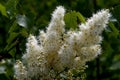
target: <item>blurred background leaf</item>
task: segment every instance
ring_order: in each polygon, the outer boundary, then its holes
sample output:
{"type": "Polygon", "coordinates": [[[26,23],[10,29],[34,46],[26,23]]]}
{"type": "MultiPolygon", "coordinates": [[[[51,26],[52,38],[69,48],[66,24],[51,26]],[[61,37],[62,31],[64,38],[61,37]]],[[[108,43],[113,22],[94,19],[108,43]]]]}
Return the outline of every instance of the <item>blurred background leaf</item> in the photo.
{"type": "Polygon", "coordinates": [[[7,17],[7,12],[5,6],[3,6],[0,2],[0,10],[2,15],[7,17]]]}

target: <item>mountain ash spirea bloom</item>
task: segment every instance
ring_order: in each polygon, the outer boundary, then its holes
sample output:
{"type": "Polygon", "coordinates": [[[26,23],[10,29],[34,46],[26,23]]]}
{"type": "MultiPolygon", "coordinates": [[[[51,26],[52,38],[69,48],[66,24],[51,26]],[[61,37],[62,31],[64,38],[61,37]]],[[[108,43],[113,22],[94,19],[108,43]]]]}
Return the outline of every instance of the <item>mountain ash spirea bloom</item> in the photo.
{"type": "Polygon", "coordinates": [[[109,10],[105,9],[106,10],[102,10],[95,14],[93,14],[93,17],[89,18],[86,22],[79,25],[79,30],[72,31],[70,30],[65,30],[65,24],[64,20],[65,10],[63,6],[58,6],[53,13],[52,16],[51,20],[45,32],[41,30],[39,36],[39,41],[37,40],[35,36],[31,34],[28,38],[28,40],[26,46],[26,52],[23,56],[22,58],[22,62],[18,60],[15,65],[14,67],[15,73],[15,78],[18,80],[31,80],[34,78],[40,80],[47,80],[62,79],[66,77],[70,77],[70,73],[72,73],[72,70],[84,70],[86,65],[86,62],[90,61],[94,59],[99,55],[101,54],[101,46],[100,44],[103,38],[102,38],[101,34],[104,29],[105,29],[111,15],[110,16],[109,10]],[[37,43],[40,42],[39,44],[37,43]]]}

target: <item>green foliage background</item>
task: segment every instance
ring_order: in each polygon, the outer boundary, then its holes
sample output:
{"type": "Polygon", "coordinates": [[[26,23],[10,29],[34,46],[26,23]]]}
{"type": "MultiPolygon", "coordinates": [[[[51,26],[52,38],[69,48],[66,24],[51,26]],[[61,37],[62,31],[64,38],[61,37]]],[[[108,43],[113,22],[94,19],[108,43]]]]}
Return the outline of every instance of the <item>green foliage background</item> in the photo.
{"type": "Polygon", "coordinates": [[[104,40],[102,44],[101,44],[103,48],[103,54],[99,56],[100,57],[93,61],[88,63],[89,67],[86,70],[87,76],[86,80],[120,80],[120,31],[120,0],[0,0],[0,80],[13,80],[13,63],[14,65],[16,59],[20,59],[20,58],[25,52],[25,47],[26,39],[30,33],[35,34],[33,35],[38,35],[40,29],[45,29],[49,23],[51,16],[52,11],[57,7],[55,6],[61,5],[65,6],[66,10],[67,10],[67,14],[65,15],[66,29],[76,29],[78,24],[83,23],[87,20],[87,18],[91,17],[93,12],[94,13],[102,9],[110,9],[112,16],[109,24],[105,31],[103,33],[104,40]],[[7,60],[4,64],[3,60],[7,60]]]}

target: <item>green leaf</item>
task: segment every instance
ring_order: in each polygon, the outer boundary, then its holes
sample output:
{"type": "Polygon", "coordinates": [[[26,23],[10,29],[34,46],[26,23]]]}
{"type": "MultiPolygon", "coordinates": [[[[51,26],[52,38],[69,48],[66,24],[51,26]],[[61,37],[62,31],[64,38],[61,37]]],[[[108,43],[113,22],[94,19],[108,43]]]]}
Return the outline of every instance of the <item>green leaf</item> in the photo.
{"type": "Polygon", "coordinates": [[[104,40],[103,43],[104,52],[106,55],[110,54],[114,51],[111,46],[111,45],[108,41],[104,40]]]}
{"type": "Polygon", "coordinates": [[[19,34],[20,33],[16,33],[14,32],[12,33],[11,33],[7,41],[7,46],[5,48],[6,51],[9,51],[15,44],[16,46],[16,41],[19,34]]]}
{"type": "Polygon", "coordinates": [[[25,28],[22,28],[20,32],[20,35],[23,37],[28,37],[29,36],[25,28]]]}
{"type": "Polygon", "coordinates": [[[77,28],[80,21],[83,23],[85,22],[85,18],[78,12],[74,11],[70,11],[72,12],[67,13],[64,18],[66,25],[67,28],[70,29],[68,28],[76,29],[77,28]],[[79,21],[79,22],[78,23],[78,21],[79,21]]]}
{"type": "Polygon", "coordinates": [[[19,28],[17,25],[16,21],[15,20],[9,30],[9,33],[14,32],[18,32],[19,28]]]}
{"type": "Polygon", "coordinates": [[[15,20],[9,30],[9,35],[7,41],[6,39],[7,43],[7,44],[4,50],[6,51],[10,51],[16,44],[17,37],[18,39],[19,37],[19,33],[20,35],[19,30],[19,26],[18,28],[17,24],[15,20]]]}
{"type": "Polygon", "coordinates": [[[8,17],[7,14],[5,6],[3,6],[0,2],[0,11],[4,17],[5,16],[8,17]]]}
{"type": "Polygon", "coordinates": [[[14,57],[16,52],[16,48],[13,48],[13,49],[9,51],[9,54],[13,57],[14,57]]]}
{"type": "Polygon", "coordinates": [[[12,32],[9,37],[7,41],[8,45],[9,44],[13,42],[14,39],[15,41],[16,37],[20,34],[18,33],[12,32]]]}
{"type": "Polygon", "coordinates": [[[120,59],[120,54],[116,54],[113,59],[114,63],[116,61],[119,61],[120,59]]]}
{"type": "Polygon", "coordinates": [[[10,18],[12,18],[16,16],[17,12],[17,8],[16,7],[19,1],[20,0],[9,0],[6,5],[6,7],[7,11],[10,16],[10,18]]]}
{"type": "Polygon", "coordinates": [[[109,25],[112,31],[111,36],[115,38],[117,38],[118,34],[119,36],[119,31],[111,21],[109,24],[109,25]]]}
{"type": "Polygon", "coordinates": [[[77,14],[76,12],[77,16],[82,23],[85,23],[86,22],[85,19],[81,13],[77,12],[77,14]]]}
{"type": "Polygon", "coordinates": [[[74,11],[71,12],[66,14],[64,18],[66,25],[67,28],[70,29],[68,28],[76,29],[77,27],[77,19],[76,12],[74,11]]]}
{"type": "Polygon", "coordinates": [[[9,55],[10,54],[13,58],[16,52],[16,46],[18,43],[19,42],[17,38],[13,43],[9,44],[5,47],[5,51],[8,51],[9,55]]]}

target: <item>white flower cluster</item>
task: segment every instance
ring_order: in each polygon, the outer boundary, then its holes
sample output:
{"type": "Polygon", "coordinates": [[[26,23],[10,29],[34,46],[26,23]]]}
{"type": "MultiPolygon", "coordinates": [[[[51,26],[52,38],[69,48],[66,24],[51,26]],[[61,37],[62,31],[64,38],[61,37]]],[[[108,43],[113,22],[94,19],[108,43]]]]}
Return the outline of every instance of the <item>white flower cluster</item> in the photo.
{"type": "Polygon", "coordinates": [[[102,31],[106,28],[106,23],[107,25],[110,15],[109,10],[102,10],[95,14],[90,19],[89,18],[85,24],[83,24],[79,25],[79,30],[75,31],[65,31],[65,27],[64,29],[65,24],[64,20],[65,10],[63,6],[58,6],[54,12],[53,12],[51,21],[48,27],[47,28],[46,32],[44,31],[40,31],[39,40],[40,44],[38,44],[38,42],[35,36],[31,35],[29,36],[27,45],[26,54],[23,55],[23,61],[27,67],[23,66],[22,62],[18,61],[17,62],[15,65],[15,75],[16,79],[21,80],[30,80],[33,78],[39,79],[42,80],[52,80],[59,76],[63,75],[62,72],[65,73],[66,68],[68,72],[69,70],[74,69],[83,69],[87,61],[93,60],[95,58],[100,54],[101,54],[101,46],[100,44],[102,40],[102,36],[101,35],[102,31]]]}
{"type": "Polygon", "coordinates": [[[15,75],[16,75],[18,76],[14,76],[19,80],[24,80],[28,79],[27,75],[27,71],[26,70],[24,65],[23,67],[23,63],[21,61],[17,60],[16,63],[16,65],[14,67],[15,71],[15,75]]]}

